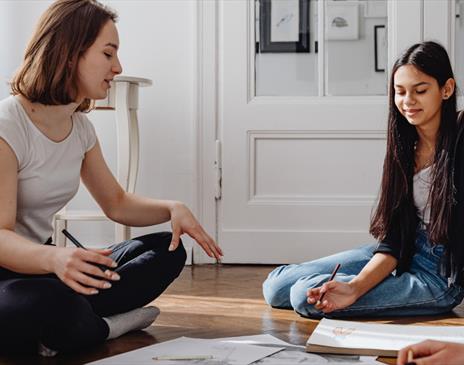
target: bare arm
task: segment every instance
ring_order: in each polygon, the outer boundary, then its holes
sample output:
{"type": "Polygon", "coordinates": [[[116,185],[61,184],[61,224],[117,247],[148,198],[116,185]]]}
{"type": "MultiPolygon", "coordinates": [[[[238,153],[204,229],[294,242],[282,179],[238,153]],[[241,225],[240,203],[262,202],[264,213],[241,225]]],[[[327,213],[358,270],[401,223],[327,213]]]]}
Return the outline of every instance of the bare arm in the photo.
{"type": "Polygon", "coordinates": [[[81,176],[84,183],[104,212],[111,220],[129,226],[147,226],[159,224],[171,220],[173,235],[171,250],[175,249],[179,243],[179,237],[185,232],[197,241],[209,256],[219,259],[222,254],[221,250],[214,241],[204,230],[187,207],[180,202],[167,200],[157,200],[128,193],[124,191],[110,171],[104,159],[98,140],[94,147],[86,153],[81,170],[81,176]]]}
{"type": "Polygon", "coordinates": [[[312,304],[316,304],[320,296],[326,292],[322,303],[318,303],[316,307],[326,313],[329,313],[335,310],[345,308],[356,302],[362,296],[381,282],[396,268],[397,263],[397,259],[390,255],[382,253],[376,253],[356,277],[347,283],[333,280],[323,284],[320,288],[309,289],[307,294],[308,298],[308,303],[312,304]]]}
{"type": "Polygon", "coordinates": [[[105,273],[90,263],[95,263],[109,266],[113,266],[113,261],[107,257],[112,251],[104,250],[89,251],[73,248],[58,248],[33,242],[14,232],[16,219],[17,205],[18,163],[14,153],[6,142],[0,138],[0,176],[2,176],[2,183],[0,187],[0,206],[4,209],[0,209],[0,266],[14,272],[28,274],[39,274],[54,273],[66,284],[78,292],[85,294],[94,294],[98,291],[94,288],[107,288],[107,282],[103,280],[98,280],[87,275],[90,274],[112,280],[118,279],[109,269],[105,273]]]}
{"type": "Polygon", "coordinates": [[[14,232],[17,207],[17,179],[18,163],[14,153],[6,142],[0,138],[0,176],[2,176],[2,183],[0,186],[0,219],[0,266],[15,272],[33,274],[42,274],[51,272],[51,264],[52,248],[36,244],[14,232]]]}
{"type": "Polygon", "coordinates": [[[398,260],[390,255],[382,253],[376,253],[368,263],[354,279],[349,284],[355,289],[357,297],[359,298],[386,278],[396,268],[398,260]]]}
{"type": "Polygon", "coordinates": [[[125,192],[112,174],[105,161],[98,140],[91,150],[87,152],[81,170],[81,176],[84,183],[91,194],[95,199],[107,216],[112,220],[121,224],[132,226],[144,226],[160,224],[169,221],[170,217],[170,210],[174,202],[150,199],[138,196],[125,192]]]}

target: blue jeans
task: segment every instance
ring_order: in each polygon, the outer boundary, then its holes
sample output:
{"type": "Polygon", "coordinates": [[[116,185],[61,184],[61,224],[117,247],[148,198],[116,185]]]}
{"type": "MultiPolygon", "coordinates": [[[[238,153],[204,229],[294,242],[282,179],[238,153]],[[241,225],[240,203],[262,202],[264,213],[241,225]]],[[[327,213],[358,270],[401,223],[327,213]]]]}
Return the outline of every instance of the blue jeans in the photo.
{"type": "Polygon", "coordinates": [[[353,279],[372,258],[377,245],[368,245],[305,263],[280,266],[271,272],[263,284],[263,292],[266,302],[274,307],[292,309],[301,315],[307,317],[322,317],[337,318],[359,316],[395,316],[434,315],[450,311],[461,302],[464,296],[464,290],[458,286],[448,286],[448,279],[439,275],[439,262],[444,250],[444,245],[430,245],[426,231],[418,230],[416,236],[415,251],[409,271],[397,276],[391,274],[375,287],[361,297],[349,307],[326,314],[316,309],[313,305],[308,303],[306,294],[308,289],[318,287],[328,280],[337,263],[342,264],[335,278],[336,281],[347,282],[353,279]]]}

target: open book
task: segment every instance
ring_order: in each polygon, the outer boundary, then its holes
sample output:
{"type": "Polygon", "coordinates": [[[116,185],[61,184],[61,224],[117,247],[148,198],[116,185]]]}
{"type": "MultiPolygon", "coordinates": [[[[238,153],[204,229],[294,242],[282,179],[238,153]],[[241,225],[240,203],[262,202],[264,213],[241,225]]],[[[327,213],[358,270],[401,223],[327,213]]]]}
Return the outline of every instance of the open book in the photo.
{"type": "Polygon", "coordinates": [[[433,326],[399,325],[346,321],[325,319],[324,317],[309,338],[306,344],[306,348],[307,352],[342,354],[350,354],[395,357],[400,349],[406,346],[429,339],[454,342],[464,343],[464,326],[433,326]]]}

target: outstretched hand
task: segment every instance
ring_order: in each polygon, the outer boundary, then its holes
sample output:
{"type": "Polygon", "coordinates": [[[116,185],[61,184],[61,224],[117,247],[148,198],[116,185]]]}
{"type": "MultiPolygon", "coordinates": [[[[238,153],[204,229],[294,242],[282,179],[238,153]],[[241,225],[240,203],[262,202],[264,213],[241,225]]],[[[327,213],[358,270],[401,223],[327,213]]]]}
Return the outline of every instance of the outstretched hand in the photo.
{"type": "Polygon", "coordinates": [[[176,202],[171,210],[172,240],[168,250],[172,251],[175,250],[179,244],[181,235],[185,233],[191,237],[201,246],[208,256],[213,257],[220,260],[223,255],[222,251],[216,243],[205,231],[193,215],[191,211],[182,203],[176,202]]]}
{"type": "Polygon", "coordinates": [[[358,299],[358,295],[353,286],[348,283],[333,280],[323,284],[321,287],[310,289],[307,292],[307,302],[314,305],[318,309],[325,313],[329,313],[341,309],[348,307],[358,299]],[[323,293],[325,295],[321,303],[319,299],[323,293]]]}
{"type": "Polygon", "coordinates": [[[411,350],[414,355],[413,362],[417,365],[459,365],[464,364],[464,344],[438,341],[431,340],[427,340],[411,346],[404,348],[399,352],[397,360],[397,365],[403,365],[407,364],[408,358],[408,352],[411,350]]]}

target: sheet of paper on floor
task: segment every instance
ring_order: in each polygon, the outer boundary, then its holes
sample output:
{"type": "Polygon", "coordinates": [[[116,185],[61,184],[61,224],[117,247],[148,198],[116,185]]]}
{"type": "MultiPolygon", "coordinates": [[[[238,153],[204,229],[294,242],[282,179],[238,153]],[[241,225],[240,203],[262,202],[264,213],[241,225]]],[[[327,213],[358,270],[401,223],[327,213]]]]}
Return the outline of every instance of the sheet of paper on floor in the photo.
{"type": "Polygon", "coordinates": [[[284,347],[273,346],[271,347],[219,341],[215,339],[200,339],[181,337],[173,340],[153,345],[97,361],[87,364],[96,365],[173,365],[177,361],[167,360],[153,360],[153,357],[162,356],[183,356],[187,357],[204,356],[212,356],[212,359],[198,360],[182,360],[181,364],[215,365],[219,364],[224,365],[248,365],[270,355],[282,350],[284,347]]]}
{"type": "Polygon", "coordinates": [[[307,353],[304,346],[293,345],[268,334],[261,334],[261,335],[220,338],[215,340],[237,343],[244,343],[253,345],[270,346],[285,346],[285,349],[270,356],[262,359],[252,364],[267,365],[296,364],[303,363],[315,365],[324,364],[331,364],[331,363],[340,365],[347,364],[351,365],[358,364],[368,365],[369,364],[382,364],[377,361],[375,356],[353,356],[331,355],[323,355],[307,353]]]}

